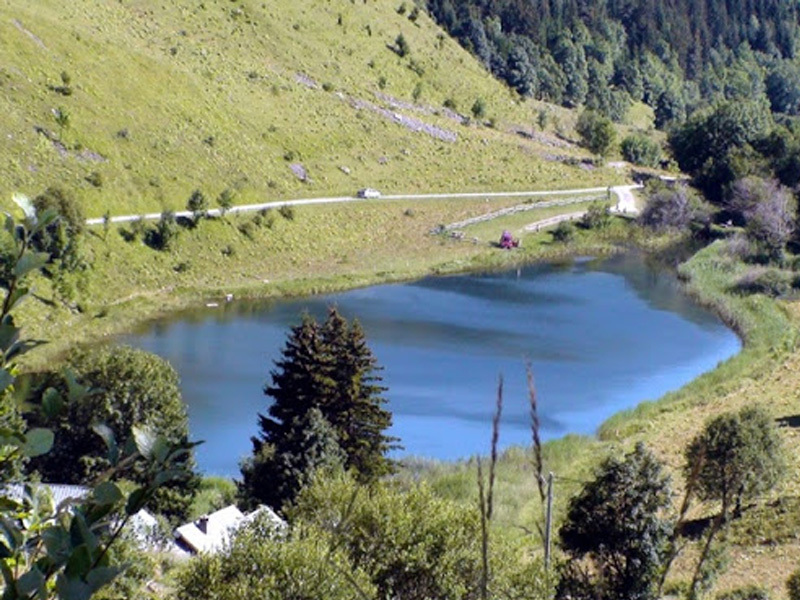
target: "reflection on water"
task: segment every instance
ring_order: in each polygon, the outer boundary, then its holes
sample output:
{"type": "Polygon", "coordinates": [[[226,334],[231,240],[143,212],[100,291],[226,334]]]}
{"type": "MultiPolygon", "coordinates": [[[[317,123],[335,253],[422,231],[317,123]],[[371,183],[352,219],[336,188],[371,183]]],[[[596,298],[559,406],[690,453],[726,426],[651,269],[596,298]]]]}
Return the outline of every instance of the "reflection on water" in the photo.
{"type": "Polygon", "coordinates": [[[290,328],[305,311],[323,320],[327,306],[335,303],[344,315],[360,319],[371,347],[384,369],[382,373],[394,419],[392,433],[402,439],[405,453],[453,460],[487,450],[498,376],[504,374],[505,400],[500,445],[528,444],[530,435],[524,365],[527,359],[533,364],[545,439],[571,432],[591,434],[604,419],[618,411],[677,388],[739,351],[739,340],[719,320],[683,295],[673,274],[649,266],[635,253],[601,260],[580,260],[554,265],[536,265],[505,272],[429,278],[414,283],[377,286],[326,296],[266,302],[234,302],[221,307],[175,316],[123,341],[166,357],[178,370],[189,411],[193,438],[207,440],[198,450],[198,460],[204,472],[234,475],[240,458],[251,450],[249,438],[256,433],[257,414],[268,408],[262,390],[290,328]]]}

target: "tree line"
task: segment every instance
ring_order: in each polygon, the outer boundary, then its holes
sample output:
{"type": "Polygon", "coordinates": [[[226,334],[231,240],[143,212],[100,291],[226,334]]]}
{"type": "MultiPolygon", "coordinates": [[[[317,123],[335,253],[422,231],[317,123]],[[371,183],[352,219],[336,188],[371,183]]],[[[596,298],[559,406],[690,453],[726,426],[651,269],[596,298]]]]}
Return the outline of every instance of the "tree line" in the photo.
{"type": "Polygon", "coordinates": [[[657,0],[466,0],[426,0],[426,6],[433,18],[491,71],[522,95],[574,107],[584,105],[619,122],[633,101],[643,101],[655,109],[657,127],[665,127],[681,121],[696,110],[724,99],[768,98],[774,111],[794,115],[800,108],[799,66],[796,60],[800,17],[796,4],[780,0],[727,2],[720,0],[661,2],[657,0]]]}

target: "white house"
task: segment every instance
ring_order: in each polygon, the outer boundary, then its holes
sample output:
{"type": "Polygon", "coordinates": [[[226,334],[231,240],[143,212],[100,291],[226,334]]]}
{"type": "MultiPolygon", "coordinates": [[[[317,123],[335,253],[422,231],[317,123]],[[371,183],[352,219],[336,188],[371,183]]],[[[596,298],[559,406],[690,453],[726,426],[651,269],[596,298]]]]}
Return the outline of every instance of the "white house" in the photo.
{"type": "Polygon", "coordinates": [[[214,512],[203,516],[192,522],[177,528],[174,532],[177,546],[185,552],[192,554],[217,552],[230,542],[232,536],[238,528],[251,522],[260,515],[264,515],[275,525],[276,529],[283,529],[287,524],[268,507],[263,505],[250,513],[244,514],[234,504],[214,512]]]}

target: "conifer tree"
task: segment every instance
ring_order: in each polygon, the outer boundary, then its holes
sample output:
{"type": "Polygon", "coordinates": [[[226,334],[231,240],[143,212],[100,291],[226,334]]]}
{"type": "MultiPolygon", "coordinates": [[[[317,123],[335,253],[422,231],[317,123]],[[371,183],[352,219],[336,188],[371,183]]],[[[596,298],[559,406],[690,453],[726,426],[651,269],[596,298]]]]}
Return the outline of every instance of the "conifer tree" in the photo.
{"type": "Polygon", "coordinates": [[[361,481],[371,481],[391,471],[391,464],[386,454],[397,440],[383,433],[391,424],[391,413],[383,407],[385,400],[379,395],[386,389],[380,385],[377,361],[367,345],[363,330],[357,322],[350,324],[333,307],[322,326],[306,314],[300,325],[292,328],[281,356],[271,374],[271,383],[264,388],[264,394],[274,400],[266,415],[259,415],[260,435],[253,438],[253,455],[242,464],[243,481],[239,484],[240,494],[246,502],[260,501],[278,507],[291,500],[310,479],[313,472],[320,467],[340,464],[354,471],[361,481]]]}
{"type": "Polygon", "coordinates": [[[376,359],[367,345],[363,330],[358,322],[354,321],[350,326],[335,308],[331,308],[327,319],[322,328],[322,339],[332,357],[331,376],[334,383],[334,390],[327,407],[323,408],[324,413],[340,437],[340,444],[347,457],[346,466],[355,470],[361,480],[372,480],[391,471],[386,454],[397,440],[383,434],[384,430],[391,426],[392,414],[382,406],[386,401],[379,395],[387,389],[380,385],[381,378],[375,372],[379,370],[376,359]]]}

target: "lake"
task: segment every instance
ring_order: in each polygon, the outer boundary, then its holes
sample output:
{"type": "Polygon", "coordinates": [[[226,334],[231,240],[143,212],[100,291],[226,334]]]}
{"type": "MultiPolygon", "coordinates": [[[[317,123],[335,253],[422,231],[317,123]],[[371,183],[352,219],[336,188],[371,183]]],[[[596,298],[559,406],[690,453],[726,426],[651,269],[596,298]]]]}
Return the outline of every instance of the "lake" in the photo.
{"type": "Polygon", "coordinates": [[[715,316],[684,295],[675,276],[667,270],[649,265],[637,252],[600,259],[580,259],[562,264],[538,264],[508,271],[426,278],[415,282],[376,286],[330,295],[265,302],[221,302],[219,307],[177,315],[120,340],[164,357],[178,370],[189,414],[192,439],[206,440],[197,450],[198,465],[205,474],[238,475],[238,460],[251,451],[250,436],[257,434],[257,413],[267,411],[268,400],[261,391],[292,327],[305,310],[322,321],[328,306],[335,304],[347,318],[358,318],[381,366],[388,404],[395,418],[391,433],[401,439],[404,449],[395,455],[455,459],[488,452],[499,375],[504,377],[504,406],[499,445],[530,444],[530,427],[525,365],[530,360],[535,378],[544,440],[570,433],[591,434],[610,415],[678,388],[740,351],[740,339],[715,316]]]}

